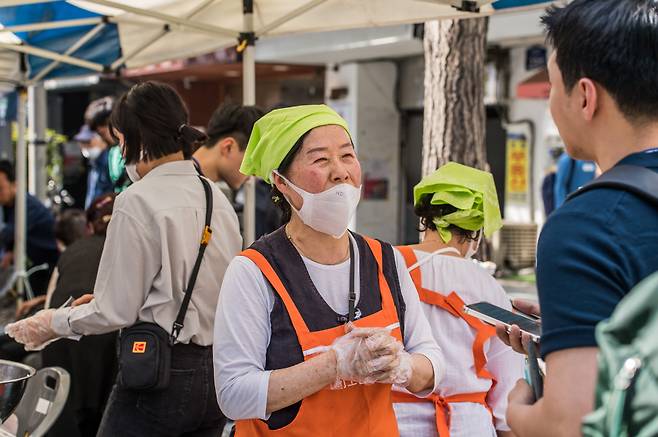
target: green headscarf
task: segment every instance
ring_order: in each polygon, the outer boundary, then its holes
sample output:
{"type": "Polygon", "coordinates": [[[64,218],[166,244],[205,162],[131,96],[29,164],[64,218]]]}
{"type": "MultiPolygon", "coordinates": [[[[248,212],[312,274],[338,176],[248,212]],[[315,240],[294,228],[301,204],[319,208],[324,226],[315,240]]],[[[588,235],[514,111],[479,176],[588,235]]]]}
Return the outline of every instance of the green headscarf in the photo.
{"type": "Polygon", "coordinates": [[[254,125],[240,170],[244,175],[256,175],[271,184],[270,178],[272,171],[277,169],[298,140],[306,133],[314,128],[327,125],[337,125],[342,127],[349,133],[346,121],[332,109],[325,105],[304,105],[299,106],[273,110],[258,120],[254,125]]]}
{"type": "Polygon", "coordinates": [[[414,202],[417,206],[425,195],[432,195],[431,204],[436,205],[448,204],[453,206],[458,210],[442,217],[437,217],[433,221],[442,240],[447,243],[451,240],[452,235],[448,228],[453,225],[466,230],[475,231],[484,228],[484,234],[488,237],[502,227],[502,222],[494,180],[491,173],[476,169],[456,163],[452,162],[446,164],[417,184],[414,189],[414,202]]]}

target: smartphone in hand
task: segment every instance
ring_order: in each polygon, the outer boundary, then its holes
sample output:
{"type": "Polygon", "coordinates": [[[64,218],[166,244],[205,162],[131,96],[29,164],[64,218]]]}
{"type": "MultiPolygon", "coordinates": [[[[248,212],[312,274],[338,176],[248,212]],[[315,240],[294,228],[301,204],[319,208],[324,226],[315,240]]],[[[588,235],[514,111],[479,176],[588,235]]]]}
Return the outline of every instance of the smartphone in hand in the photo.
{"type": "Polygon", "coordinates": [[[468,314],[484,322],[493,326],[497,324],[503,324],[508,330],[513,325],[519,326],[520,330],[528,334],[534,342],[538,343],[541,336],[541,322],[530,318],[523,315],[512,312],[487,302],[481,302],[464,306],[464,311],[468,314]]]}

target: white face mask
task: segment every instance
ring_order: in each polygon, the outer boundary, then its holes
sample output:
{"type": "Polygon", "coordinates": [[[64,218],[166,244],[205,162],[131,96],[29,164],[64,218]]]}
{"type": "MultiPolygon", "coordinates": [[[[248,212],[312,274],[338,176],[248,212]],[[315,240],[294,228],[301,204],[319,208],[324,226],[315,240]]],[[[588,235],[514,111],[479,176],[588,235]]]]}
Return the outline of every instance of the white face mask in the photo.
{"type": "Polygon", "coordinates": [[[477,253],[481,240],[483,231],[481,230],[480,229],[479,234],[477,240],[470,240],[468,248],[466,253],[464,256],[465,259],[470,259],[474,255],[477,253]]]}
{"type": "Polygon", "coordinates": [[[141,177],[137,171],[136,164],[137,163],[132,163],[134,164],[126,164],[125,169],[131,181],[134,183],[138,182],[141,178],[141,177]]]}
{"type": "Polygon", "coordinates": [[[95,161],[102,153],[104,149],[96,147],[92,147],[88,148],[82,148],[81,150],[82,156],[91,161],[95,161]]]}
{"type": "Polygon", "coordinates": [[[355,187],[346,183],[340,184],[320,193],[315,194],[309,193],[293,184],[274,170],[274,173],[278,175],[296,192],[303,198],[303,206],[298,210],[288,201],[299,216],[303,223],[317,231],[330,235],[336,238],[341,238],[347,230],[348,226],[356,211],[361,195],[361,187],[355,187]]]}

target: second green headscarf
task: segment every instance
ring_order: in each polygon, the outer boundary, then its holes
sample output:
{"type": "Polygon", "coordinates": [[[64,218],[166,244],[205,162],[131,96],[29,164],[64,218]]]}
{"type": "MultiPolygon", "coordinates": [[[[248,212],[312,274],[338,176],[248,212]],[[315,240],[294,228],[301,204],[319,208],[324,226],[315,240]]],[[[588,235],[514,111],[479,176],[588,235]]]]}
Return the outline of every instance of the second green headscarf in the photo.
{"type": "Polygon", "coordinates": [[[494,180],[491,173],[476,169],[456,163],[450,162],[441,167],[432,174],[422,179],[414,188],[414,204],[418,205],[423,197],[428,195],[432,196],[430,203],[434,205],[446,204],[455,207],[456,211],[441,217],[435,218],[434,223],[442,240],[447,243],[452,239],[452,235],[448,228],[453,225],[465,230],[474,231],[484,229],[484,234],[488,237],[502,227],[502,222],[494,180]]]}

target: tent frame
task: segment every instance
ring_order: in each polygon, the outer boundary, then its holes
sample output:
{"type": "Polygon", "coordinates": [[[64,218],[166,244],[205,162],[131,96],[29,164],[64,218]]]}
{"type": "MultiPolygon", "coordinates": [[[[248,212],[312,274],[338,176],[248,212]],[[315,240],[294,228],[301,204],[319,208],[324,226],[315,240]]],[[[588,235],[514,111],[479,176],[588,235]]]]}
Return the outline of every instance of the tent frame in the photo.
{"type": "MultiPolygon", "coordinates": [[[[211,35],[235,37],[242,52],[243,62],[243,105],[256,105],[255,80],[255,41],[266,34],[322,4],[328,0],[309,0],[299,7],[259,29],[254,29],[254,0],[243,0],[243,30],[233,30],[194,21],[193,18],[207,7],[221,0],[205,0],[182,18],[163,13],[115,2],[110,0],[86,0],[87,2],[120,10],[148,19],[140,24],[153,27],[161,26],[162,30],[144,41],[144,43],[128,53],[124,54],[110,65],[104,65],[75,57],[76,52],[99,33],[109,23],[134,22],[134,20],[126,20],[121,17],[102,16],[82,19],[66,20],[49,23],[34,23],[4,28],[0,32],[25,32],[82,26],[95,24],[95,26],[62,54],[25,44],[0,43],[0,48],[49,59],[53,61],[32,79],[24,82],[27,87],[42,81],[54,68],[63,63],[73,65],[101,73],[107,73],[120,70],[125,63],[153,45],[168,33],[174,27],[211,35]]],[[[245,184],[244,230],[244,243],[249,246],[255,239],[255,180],[251,177],[245,184]]],[[[7,1],[0,0],[0,7],[21,4],[40,3],[45,0],[7,1]]],[[[20,208],[17,208],[17,224],[19,219],[24,221],[24,211],[19,218],[20,208]]]]}
{"type": "MultiPolygon", "coordinates": [[[[243,75],[243,105],[252,105],[256,104],[255,73],[255,44],[257,39],[326,2],[328,0],[308,0],[302,5],[256,30],[254,24],[254,0],[242,0],[243,8],[243,25],[241,30],[229,29],[205,23],[201,23],[193,19],[196,15],[209,6],[223,0],[205,0],[182,18],[109,0],[85,0],[86,2],[119,10],[144,18],[144,21],[118,16],[102,16],[45,23],[33,23],[8,27],[0,30],[0,33],[9,32],[25,32],[92,25],[96,25],[61,54],[48,50],[22,43],[18,44],[0,43],[0,48],[48,59],[52,61],[31,80],[24,79],[19,87],[18,112],[18,134],[16,163],[17,169],[17,186],[15,256],[17,271],[24,275],[25,257],[25,222],[26,218],[25,203],[27,158],[26,125],[27,86],[33,86],[39,83],[53,70],[62,63],[84,68],[99,73],[117,72],[131,59],[150,47],[170,32],[172,28],[185,30],[220,36],[231,36],[237,38],[238,50],[242,53],[243,75]],[[75,53],[97,35],[109,23],[135,23],[161,30],[152,36],[145,38],[144,42],[129,53],[125,53],[109,65],[104,65],[75,57],[75,53]]],[[[245,185],[244,230],[244,245],[249,246],[255,239],[255,178],[249,178],[245,185]]],[[[459,9],[477,12],[480,3],[485,4],[492,0],[451,0],[452,4],[459,9]]],[[[48,2],[55,0],[0,0],[0,7],[23,5],[48,2]]]]}

